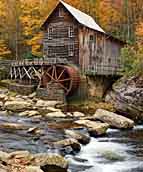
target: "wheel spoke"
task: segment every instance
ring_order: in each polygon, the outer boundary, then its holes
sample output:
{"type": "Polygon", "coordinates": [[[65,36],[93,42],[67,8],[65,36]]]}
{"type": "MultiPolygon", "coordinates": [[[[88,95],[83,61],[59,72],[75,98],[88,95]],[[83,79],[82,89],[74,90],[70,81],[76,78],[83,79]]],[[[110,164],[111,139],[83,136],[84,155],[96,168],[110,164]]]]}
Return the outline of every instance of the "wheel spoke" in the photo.
{"type": "Polygon", "coordinates": [[[67,79],[58,80],[59,82],[70,81],[72,79],[70,78],[65,78],[67,79]]]}
{"type": "Polygon", "coordinates": [[[52,69],[52,65],[51,68],[50,66],[46,72],[48,72],[52,69]]]}
{"type": "Polygon", "coordinates": [[[55,70],[55,66],[53,66],[52,71],[52,78],[54,78],[55,70]]]}
{"type": "Polygon", "coordinates": [[[46,71],[46,75],[48,75],[51,79],[52,80],[56,82],[56,80],[52,77],[54,76],[52,76],[47,72],[46,71]]]}
{"type": "Polygon", "coordinates": [[[54,66],[55,72],[55,80],[57,80],[57,73],[56,66],[54,66]]]}
{"type": "Polygon", "coordinates": [[[63,84],[59,83],[58,83],[64,90],[68,92],[69,91],[63,84]]]}
{"type": "Polygon", "coordinates": [[[58,80],[59,80],[65,71],[65,69],[62,70],[64,71],[62,71],[57,79],[58,80]]]}

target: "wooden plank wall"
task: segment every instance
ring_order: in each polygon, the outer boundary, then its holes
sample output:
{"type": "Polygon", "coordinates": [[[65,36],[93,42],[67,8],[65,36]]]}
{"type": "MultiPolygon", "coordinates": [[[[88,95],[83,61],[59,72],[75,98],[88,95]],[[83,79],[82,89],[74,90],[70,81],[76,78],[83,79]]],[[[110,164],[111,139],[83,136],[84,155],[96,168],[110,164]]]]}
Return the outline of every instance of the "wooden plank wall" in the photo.
{"type": "Polygon", "coordinates": [[[120,67],[121,62],[120,55],[120,51],[122,47],[121,43],[119,43],[116,41],[103,34],[87,28],[85,27],[81,27],[79,30],[79,58],[80,66],[83,72],[88,71],[90,66],[93,66],[94,70],[96,67],[96,72],[99,74],[111,74],[109,73],[118,70],[120,67]]]}
{"type": "Polygon", "coordinates": [[[79,51],[78,32],[78,24],[75,20],[71,15],[63,6],[59,5],[54,12],[52,16],[50,16],[47,27],[45,33],[43,44],[43,53],[45,57],[50,58],[67,58],[68,61],[74,64],[79,64],[79,60],[78,59],[79,55],[79,51]],[[72,36],[70,38],[69,33],[69,28],[72,27],[73,27],[74,32],[72,36]],[[48,38],[48,29],[51,28],[52,30],[51,39],[48,38]],[[73,54],[70,54],[69,56],[69,46],[73,46],[73,54]],[[62,16],[59,16],[59,10],[63,11],[62,12],[62,16]]]}

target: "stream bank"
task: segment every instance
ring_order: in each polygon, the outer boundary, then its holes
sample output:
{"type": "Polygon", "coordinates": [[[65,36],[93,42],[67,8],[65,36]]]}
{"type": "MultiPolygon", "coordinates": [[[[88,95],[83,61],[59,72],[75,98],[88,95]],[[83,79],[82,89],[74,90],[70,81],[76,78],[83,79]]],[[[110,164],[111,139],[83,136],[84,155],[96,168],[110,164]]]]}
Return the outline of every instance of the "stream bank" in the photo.
{"type": "MultiPolygon", "coordinates": [[[[79,111],[70,111],[70,107],[64,110],[58,107],[64,107],[63,103],[56,101],[44,101],[36,97],[34,92],[28,96],[24,96],[9,92],[9,90],[5,89],[0,89],[0,97],[1,107],[0,118],[1,146],[0,150],[4,152],[11,153],[15,151],[29,151],[30,154],[45,153],[54,155],[57,154],[63,157],[65,161],[69,159],[69,168],[71,172],[78,171],[78,166],[73,171],[74,165],[72,165],[72,161],[76,161],[85,162],[90,161],[83,158],[75,157],[81,153],[82,153],[83,149],[91,145],[96,147],[96,145],[93,141],[108,135],[108,131],[113,127],[126,129],[135,127],[133,121],[118,115],[106,110],[98,109],[101,105],[106,107],[107,103],[99,103],[95,108],[97,109],[91,111],[87,113],[79,111]],[[115,122],[117,121],[114,117],[117,115],[119,123],[115,122]],[[104,116],[99,116],[100,113],[106,115],[104,116]],[[112,124],[109,118],[111,114],[112,124]],[[96,116],[97,111],[98,115],[96,116]],[[92,111],[95,113],[91,113],[92,111]],[[105,116],[108,118],[104,118],[105,116]]],[[[118,154],[110,152],[110,151],[104,152],[105,156],[109,157],[114,160],[118,160],[121,158],[118,154]]],[[[87,169],[91,170],[94,165],[89,165],[88,168],[83,165],[83,172],[87,169]]],[[[52,172],[54,168],[49,171],[52,172]]],[[[48,162],[46,167],[48,168],[48,162]]],[[[56,166],[57,169],[57,163],[56,166]]]]}

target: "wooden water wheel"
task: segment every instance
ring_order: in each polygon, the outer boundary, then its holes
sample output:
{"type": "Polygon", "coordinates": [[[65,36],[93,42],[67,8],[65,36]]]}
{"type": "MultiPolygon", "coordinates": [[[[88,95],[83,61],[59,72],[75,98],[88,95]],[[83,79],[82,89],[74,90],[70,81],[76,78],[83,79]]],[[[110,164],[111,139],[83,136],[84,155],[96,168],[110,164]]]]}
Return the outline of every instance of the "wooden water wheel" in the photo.
{"type": "Polygon", "coordinates": [[[44,68],[40,83],[40,87],[47,88],[47,84],[50,82],[54,82],[58,83],[60,87],[64,89],[66,95],[73,94],[78,87],[79,86],[80,78],[78,70],[76,67],[74,67],[63,65],[49,65],[51,66],[47,66],[44,68]]]}

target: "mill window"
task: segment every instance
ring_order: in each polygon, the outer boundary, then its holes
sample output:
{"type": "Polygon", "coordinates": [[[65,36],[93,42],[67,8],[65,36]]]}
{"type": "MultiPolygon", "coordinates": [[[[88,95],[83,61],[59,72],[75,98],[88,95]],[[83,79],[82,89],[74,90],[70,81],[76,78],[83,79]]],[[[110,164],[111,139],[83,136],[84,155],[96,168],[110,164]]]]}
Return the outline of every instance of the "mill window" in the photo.
{"type": "Polygon", "coordinates": [[[58,16],[61,17],[65,16],[64,15],[64,9],[63,8],[59,8],[58,12],[58,16]]]}
{"type": "Polygon", "coordinates": [[[90,41],[93,42],[94,40],[94,36],[92,35],[90,35],[90,41]]]}
{"type": "Polygon", "coordinates": [[[74,56],[74,44],[70,44],[68,47],[68,55],[70,56],[74,56]]]}
{"type": "Polygon", "coordinates": [[[69,33],[68,31],[69,37],[74,37],[74,27],[73,26],[69,26],[69,33]]]}
{"type": "Polygon", "coordinates": [[[52,39],[53,29],[54,28],[48,28],[48,39],[52,39]]]}

